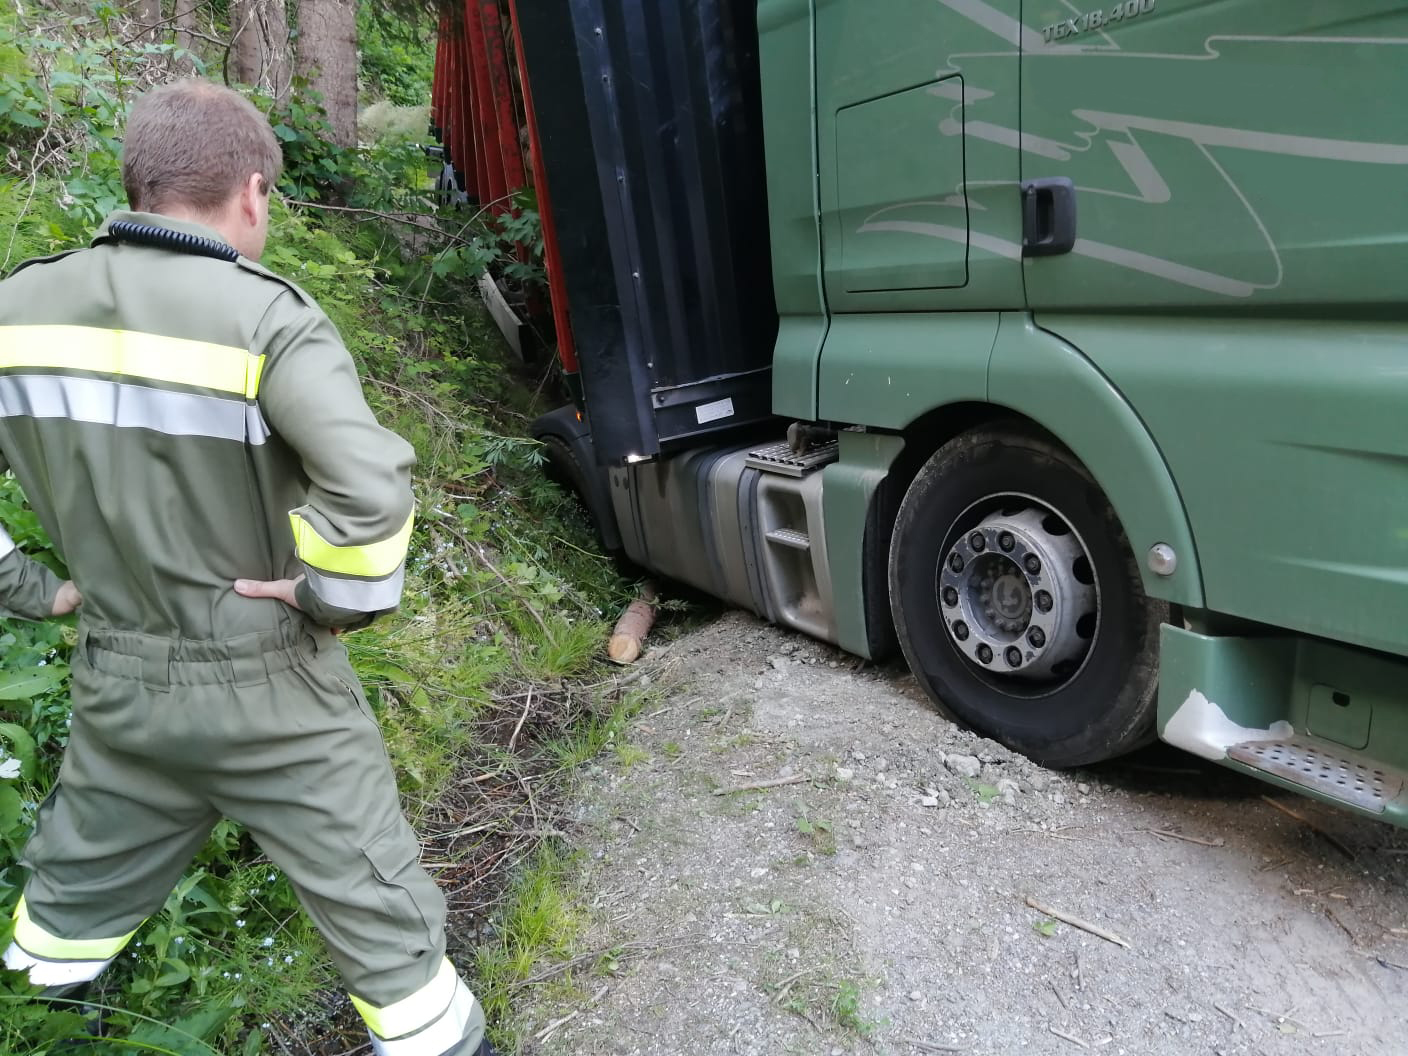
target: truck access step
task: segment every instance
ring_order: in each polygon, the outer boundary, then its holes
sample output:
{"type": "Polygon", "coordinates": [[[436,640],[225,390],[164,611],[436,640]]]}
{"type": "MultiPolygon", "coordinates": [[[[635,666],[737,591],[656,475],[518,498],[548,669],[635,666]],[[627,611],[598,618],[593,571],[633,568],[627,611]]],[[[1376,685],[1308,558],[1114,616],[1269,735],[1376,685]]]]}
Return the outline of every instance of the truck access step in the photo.
{"type": "Polygon", "coordinates": [[[1380,814],[1403,792],[1408,775],[1388,768],[1357,752],[1309,736],[1295,736],[1288,739],[1271,741],[1249,741],[1229,747],[1227,757],[1245,766],[1364,811],[1380,814]]]}

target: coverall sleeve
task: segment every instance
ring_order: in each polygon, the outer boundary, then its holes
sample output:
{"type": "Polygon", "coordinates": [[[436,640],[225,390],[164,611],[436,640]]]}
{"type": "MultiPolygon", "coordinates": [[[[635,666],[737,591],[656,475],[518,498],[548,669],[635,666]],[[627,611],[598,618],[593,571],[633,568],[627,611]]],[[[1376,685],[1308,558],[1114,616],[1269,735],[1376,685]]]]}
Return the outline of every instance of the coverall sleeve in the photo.
{"type": "MultiPolygon", "coordinates": [[[[38,621],[52,617],[54,601],[63,582],[51,570],[23,554],[17,547],[2,525],[0,525],[0,615],[13,615],[25,619],[38,621]]],[[[0,474],[5,473],[10,465],[0,451],[0,474]]]]}
{"type": "Polygon", "coordinates": [[[276,302],[278,317],[264,346],[267,358],[256,398],[270,428],[297,453],[310,484],[305,505],[288,512],[296,551],[307,577],[297,590],[298,605],[314,622],[332,628],[355,629],[399,605],[412,526],[414,501],[410,483],[415,451],[405,440],[379,425],[366,402],[355,366],[331,321],[319,310],[298,302],[289,293],[276,302]]]}

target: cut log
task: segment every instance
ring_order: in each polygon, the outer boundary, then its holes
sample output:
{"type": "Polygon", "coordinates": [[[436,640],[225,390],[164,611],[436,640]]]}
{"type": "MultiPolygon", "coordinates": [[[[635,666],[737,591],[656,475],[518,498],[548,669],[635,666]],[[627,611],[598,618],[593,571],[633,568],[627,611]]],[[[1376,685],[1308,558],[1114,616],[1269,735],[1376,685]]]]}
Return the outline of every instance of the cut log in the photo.
{"type": "Polygon", "coordinates": [[[640,596],[629,605],[616,624],[608,645],[608,656],[614,662],[625,665],[633,664],[641,656],[644,641],[652,627],[656,617],[657,592],[654,584],[648,582],[642,588],[640,596]]]}

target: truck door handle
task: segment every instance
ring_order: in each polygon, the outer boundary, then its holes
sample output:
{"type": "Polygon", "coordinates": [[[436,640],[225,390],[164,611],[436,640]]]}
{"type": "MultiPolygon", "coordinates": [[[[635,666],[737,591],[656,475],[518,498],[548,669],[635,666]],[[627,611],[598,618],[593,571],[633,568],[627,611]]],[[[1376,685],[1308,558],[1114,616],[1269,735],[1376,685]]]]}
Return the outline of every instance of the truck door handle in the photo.
{"type": "Polygon", "coordinates": [[[1069,178],[1058,177],[1024,180],[1021,185],[1023,216],[1023,257],[1058,255],[1070,252],[1076,242],[1076,201],[1074,184],[1069,178]]]}

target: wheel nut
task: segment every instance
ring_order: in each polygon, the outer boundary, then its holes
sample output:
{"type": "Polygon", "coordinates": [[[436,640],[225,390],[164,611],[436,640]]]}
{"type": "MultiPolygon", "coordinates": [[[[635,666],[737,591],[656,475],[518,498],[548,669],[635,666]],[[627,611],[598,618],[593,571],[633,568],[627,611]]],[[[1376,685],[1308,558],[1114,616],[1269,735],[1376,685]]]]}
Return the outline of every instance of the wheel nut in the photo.
{"type": "Polygon", "coordinates": [[[986,541],[983,535],[979,532],[973,532],[968,539],[971,548],[976,552],[984,552],[986,545],[986,541]]]}
{"type": "Polygon", "coordinates": [[[1053,606],[1053,601],[1051,595],[1045,590],[1036,592],[1035,599],[1035,603],[1036,607],[1040,612],[1045,613],[1050,612],[1053,606]]]}
{"type": "Polygon", "coordinates": [[[966,623],[960,620],[953,624],[952,629],[954,636],[961,642],[967,640],[970,632],[966,623]]]}
{"type": "Polygon", "coordinates": [[[949,569],[955,574],[963,572],[964,562],[962,556],[956,552],[951,554],[948,563],[949,569]]]}
{"type": "Polygon", "coordinates": [[[1046,638],[1043,630],[1038,627],[1032,627],[1028,633],[1028,640],[1032,647],[1038,649],[1042,648],[1046,642],[1046,638]]]}
{"type": "Polygon", "coordinates": [[[1041,568],[1041,563],[1035,554],[1028,554],[1024,560],[1024,566],[1027,572],[1034,576],[1039,575],[1041,568]]]}
{"type": "Polygon", "coordinates": [[[951,586],[945,588],[942,595],[944,604],[948,607],[954,607],[958,605],[959,597],[957,590],[951,586]]]}
{"type": "Polygon", "coordinates": [[[1021,650],[1014,646],[1007,649],[1005,655],[1006,660],[1009,666],[1015,668],[1020,667],[1022,660],[1021,650]]]}
{"type": "Polygon", "coordinates": [[[1008,532],[1004,532],[999,535],[998,545],[1003,552],[1011,552],[1015,545],[1015,540],[1013,535],[1008,532]]]}
{"type": "Polygon", "coordinates": [[[981,644],[977,650],[977,657],[980,662],[984,664],[990,664],[993,658],[993,654],[991,648],[985,644],[981,644]]]}

